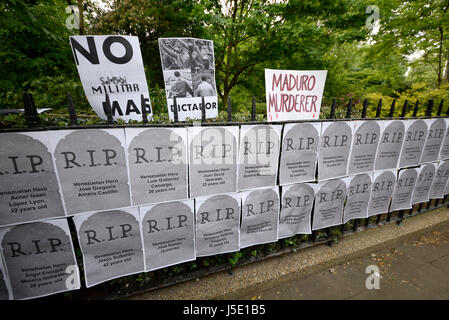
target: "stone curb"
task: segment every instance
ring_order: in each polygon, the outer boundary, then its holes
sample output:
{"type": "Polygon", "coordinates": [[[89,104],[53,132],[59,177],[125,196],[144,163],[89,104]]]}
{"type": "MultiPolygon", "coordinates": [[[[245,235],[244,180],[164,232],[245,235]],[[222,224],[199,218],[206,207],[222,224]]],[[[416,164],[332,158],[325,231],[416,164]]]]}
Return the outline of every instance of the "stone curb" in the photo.
{"type": "Polygon", "coordinates": [[[261,289],[272,286],[278,282],[287,280],[293,277],[302,277],[322,270],[334,265],[360,257],[382,248],[432,230],[445,228],[449,228],[449,209],[445,207],[404,219],[400,225],[392,223],[349,235],[342,238],[331,246],[325,245],[320,245],[301,250],[295,253],[291,253],[235,268],[232,275],[225,271],[214,274],[195,280],[188,281],[152,291],[132,296],[127,299],[135,300],[168,300],[173,299],[180,300],[187,299],[191,300],[212,299],[232,299],[247,291],[261,289]]]}

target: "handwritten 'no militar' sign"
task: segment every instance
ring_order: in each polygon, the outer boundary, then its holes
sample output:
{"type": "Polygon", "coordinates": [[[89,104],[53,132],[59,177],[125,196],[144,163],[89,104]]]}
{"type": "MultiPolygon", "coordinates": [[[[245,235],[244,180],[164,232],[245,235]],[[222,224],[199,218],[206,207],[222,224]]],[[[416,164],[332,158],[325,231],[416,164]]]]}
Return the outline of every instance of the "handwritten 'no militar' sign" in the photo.
{"type": "Polygon", "coordinates": [[[152,110],[138,38],[134,36],[104,35],[100,36],[70,36],[70,41],[75,61],[84,91],[91,106],[102,119],[107,119],[105,108],[106,104],[105,95],[109,95],[113,119],[134,120],[142,120],[142,106],[145,107],[148,118],[152,118],[152,110]]]}
{"type": "Polygon", "coordinates": [[[267,102],[267,119],[269,122],[306,119],[318,119],[319,117],[322,98],[325,82],[328,70],[312,71],[276,70],[270,69],[265,69],[266,98],[267,102]]]}

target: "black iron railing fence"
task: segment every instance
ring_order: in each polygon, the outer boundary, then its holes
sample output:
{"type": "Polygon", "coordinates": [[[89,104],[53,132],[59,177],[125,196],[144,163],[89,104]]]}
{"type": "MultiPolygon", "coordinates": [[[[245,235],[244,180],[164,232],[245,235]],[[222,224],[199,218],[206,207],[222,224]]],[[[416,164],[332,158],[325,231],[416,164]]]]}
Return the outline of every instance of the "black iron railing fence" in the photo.
{"type": "MultiPolygon", "coordinates": [[[[338,238],[381,225],[391,223],[401,224],[403,219],[439,208],[447,206],[447,195],[442,199],[432,199],[426,203],[415,204],[412,209],[395,211],[377,215],[364,219],[355,219],[341,225],[313,231],[311,235],[298,235],[280,240],[276,243],[260,245],[242,249],[238,255],[234,253],[217,255],[218,256],[198,258],[193,262],[188,262],[179,265],[150,272],[121,278],[87,289],[83,287],[79,290],[52,296],[44,299],[115,299],[145,292],[177,283],[198,278],[221,271],[228,271],[231,275],[233,268],[269,258],[300,250],[309,247],[326,243],[330,246],[338,238]]],[[[108,119],[107,124],[101,125],[82,126],[78,124],[77,114],[70,93],[67,94],[67,105],[69,117],[69,126],[42,126],[31,93],[23,93],[24,113],[27,126],[23,128],[0,128],[0,132],[29,131],[68,129],[142,127],[165,127],[192,126],[193,122],[179,122],[176,107],[174,111],[174,122],[153,124],[148,122],[147,115],[143,107],[142,124],[118,124],[113,121],[108,95],[105,96],[105,112],[108,119]]],[[[396,105],[395,98],[389,109],[388,117],[381,118],[382,104],[382,98],[378,101],[375,118],[367,118],[368,100],[364,100],[359,118],[352,118],[354,105],[351,98],[346,106],[346,117],[336,119],[336,99],[332,100],[329,115],[321,114],[322,119],[316,120],[275,122],[279,124],[309,122],[341,121],[362,119],[367,120],[445,118],[449,117],[449,107],[442,116],[444,103],[442,99],[434,116],[434,100],[428,101],[424,117],[417,117],[419,109],[419,100],[414,104],[412,117],[405,117],[410,107],[406,99],[399,117],[394,117],[396,105]]],[[[256,124],[264,124],[268,122],[256,121],[256,101],[253,97],[250,122],[232,122],[232,107],[230,97],[227,106],[227,122],[206,122],[205,109],[202,110],[202,122],[209,126],[218,126],[256,124]]],[[[79,245],[77,241],[76,231],[72,219],[68,219],[81,272],[83,267],[79,245]]],[[[142,105],[146,104],[142,95],[142,105]]]]}

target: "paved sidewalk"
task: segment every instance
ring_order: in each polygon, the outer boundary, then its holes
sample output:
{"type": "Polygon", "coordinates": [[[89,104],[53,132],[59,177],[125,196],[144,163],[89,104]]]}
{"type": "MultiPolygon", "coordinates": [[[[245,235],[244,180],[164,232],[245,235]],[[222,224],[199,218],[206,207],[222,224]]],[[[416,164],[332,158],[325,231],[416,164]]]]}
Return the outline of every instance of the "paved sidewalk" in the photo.
{"type": "Polygon", "coordinates": [[[448,272],[449,236],[449,209],[445,207],[405,219],[400,226],[393,223],[377,227],[343,237],[331,247],[327,245],[321,245],[235,268],[231,276],[228,272],[220,272],[199,279],[188,281],[129,297],[129,299],[145,300],[188,299],[342,299],[356,298],[361,299],[389,298],[394,297],[398,299],[420,298],[436,299],[449,298],[448,272]],[[380,290],[366,290],[365,281],[368,276],[365,272],[366,266],[377,263],[383,277],[380,282],[380,290]],[[431,279],[423,280],[426,274],[432,275],[431,279]],[[420,241],[422,234],[427,236],[420,241]]]}
{"type": "Polygon", "coordinates": [[[275,286],[258,291],[247,292],[243,295],[232,297],[239,299],[341,299],[449,299],[449,229],[437,231],[435,230],[379,251],[375,251],[360,258],[331,267],[323,271],[304,277],[293,278],[276,284],[275,286]],[[365,273],[368,265],[378,266],[381,276],[379,289],[368,290],[365,286],[365,282],[369,274],[365,273]]]}

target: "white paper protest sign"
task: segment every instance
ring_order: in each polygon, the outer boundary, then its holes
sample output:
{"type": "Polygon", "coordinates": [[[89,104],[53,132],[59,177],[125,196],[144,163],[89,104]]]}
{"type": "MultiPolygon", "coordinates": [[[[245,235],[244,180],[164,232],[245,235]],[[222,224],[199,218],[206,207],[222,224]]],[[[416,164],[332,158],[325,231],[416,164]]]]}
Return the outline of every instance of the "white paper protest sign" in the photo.
{"type": "Polygon", "coordinates": [[[265,77],[267,108],[267,121],[271,122],[292,120],[309,119],[319,119],[322,97],[327,74],[327,70],[316,70],[306,71],[265,69],[265,77]]]}
{"type": "Polygon", "coordinates": [[[406,131],[400,157],[399,164],[400,168],[419,165],[424,146],[426,141],[428,130],[427,124],[424,120],[421,119],[417,120],[404,120],[406,124],[406,131]]]}
{"type": "Polygon", "coordinates": [[[318,179],[319,181],[333,178],[346,176],[349,158],[351,151],[352,141],[354,122],[323,122],[321,131],[318,167],[318,179]]]}
{"type": "Polygon", "coordinates": [[[142,242],[139,224],[139,213],[137,207],[126,208],[126,209],[87,213],[75,216],[73,219],[77,230],[78,239],[83,256],[84,272],[86,281],[86,287],[90,287],[103,282],[120,277],[142,272],[144,271],[144,263],[142,242]]]}
{"type": "Polygon", "coordinates": [[[315,176],[319,145],[319,139],[321,131],[321,123],[299,123],[295,124],[286,124],[283,131],[281,156],[279,174],[279,181],[280,185],[303,182],[315,181],[315,176]]]}
{"type": "Polygon", "coordinates": [[[273,188],[257,189],[241,193],[242,201],[242,214],[240,230],[240,248],[277,241],[277,240],[280,206],[279,191],[278,187],[271,187],[273,188]]]}
{"type": "Polygon", "coordinates": [[[426,119],[427,124],[429,129],[428,128],[428,133],[426,141],[424,147],[420,162],[424,163],[438,160],[442,143],[445,136],[446,130],[446,124],[445,119],[426,119]]]}
{"type": "Polygon", "coordinates": [[[377,122],[381,125],[381,129],[382,135],[378,147],[375,165],[375,170],[395,169],[398,167],[398,163],[401,151],[405,133],[405,125],[403,121],[399,120],[387,120],[377,122]]]}
{"type": "Polygon", "coordinates": [[[441,147],[439,157],[440,161],[441,160],[449,159],[449,118],[445,118],[446,130],[445,134],[441,147]]]}
{"type": "Polygon", "coordinates": [[[190,178],[189,183],[191,198],[204,195],[216,194],[236,191],[237,171],[237,161],[239,130],[238,126],[231,126],[229,127],[189,127],[188,133],[189,139],[189,172],[190,178]]]}
{"type": "Polygon", "coordinates": [[[145,257],[145,271],[150,271],[184,262],[195,260],[196,256],[195,251],[194,207],[194,200],[185,200],[181,201],[174,201],[139,207],[140,215],[140,221],[145,257]]]}
{"type": "Polygon", "coordinates": [[[26,132],[22,133],[0,133],[0,226],[36,221],[59,217],[63,217],[65,214],[56,174],[49,146],[47,132],[26,132]]]}
{"type": "Polygon", "coordinates": [[[318,184],[308,183],[299,183],[285,186],[282,187],[282,193],[281,212],[280,216],[278,238],[280,239],[293,236],[297,234],[312,234],[311,225],[311,221],[312,211],[315,194],[318,189],[318,184]]]}
{"type": "Polygon", "coordinates": [[[128,165],[131,189],[131,195],[132,205],[138,205],[182,199],[188,198],[188,168],[187,135],[187,128],[126,128],[125,132],[127,145],[128,165]]]}
{"type": "Polygon", "coordinates": [[[215,76],[214,48],[213,41],[209,40],[192,38],[160,38],[158,40],[165,86],[169,116],[171,120],[174,120],[174,99],[175,97],[178,111],[178,119],[181,121],[188,119],[201,119],[202,115],[202,97],[205,101],[205,112],[206,118],[214,118],[218,116],[218,103],[215,76]]]}
{"type": "Polygon", "coordinates": [[[69,215],[79,213],[100,210],[113,209],[131,206],[126,152],[125,154],[125,140],[124,129],[83,129],[81,130],[67,130],[51,131],[49,135],[53,154],[66,210],[69,215]]]}
{"type": "Polygon", "coordinates": [[[355,130],[352,145],[350,159],[348,165],[348,173],[349,175],[361,173],[370,172],[374,170],[376,155],[377,150],[380,138],[380,126],[377,121],[355,121],[355,130]]]}
{"type": "Polygon", "coordinates": [[[369,201],[371,197],[372,183],[372,173],[366,173],[353,176],[349,178],[349,184],[347,198],[343,213],[343,223],[345,223],[352,219],[361,218],[368,218],[368,213],[369,201]]]}
{"type": "Polygon", "coordinates": [[[373,174],[373,181],[370,200],[368,210],[368,217],[375,215],[384,213],[388,212],[390,201],[394,191],[397,179],[397,170],[386,170],[384,171],[378,171],[373,174]]]}
{"type": "Polygon", "coordinates": [[[342,224],[343,206],[347,193],[347,182],[343,179],[334,179],[328,181],[319,183],[319,189],[315,196],[315,206],[313,215],[312,230],[316,230],[342,224]]]}
{"type": "Polygon", "coordinates": [[[0,229],[0,240],[2,252],[14,299],[27,299],[40,297],[67,291],[80,289],[80,278],[69,229],[66,219],[56,219],[13,226],[0,229]]]}
{"type": "Polygon", "coordinates": [[[411,203],[414,187],[416,183],[418,174],[417,170],[414,167],[409,169],[403,169],[398,172],[398,177],[393,194],[390,209],[390,211],[403,210],[412,208],[412,203],[411,203]]]}
{"type": "Polygon", "coordinates": [[[242,125],[240,135],[240,142],[237,185],[238,190],[242,190],[273,186],[276,184],[278,169],[280,147],[281,125],[242,125]]]}
{"type": "Polygon", "coordinates": [[[4,267],[1,253],[1,249],[0,252],[0,301],[5,300],[11,300],[12,296],[8,278],[7,276],[5,267],[4,267]]]}
{"type": "Polygon", "coordinates": [[[449,161],[443,161],[441,162],[440,162],[436,170],[433,182],[431,188],[430,187],[429,198],[432,199],[439,198],[443,198],[443,193],[449,177],[449,161]]]}
{"type": "Polygon", "coordinates": [[[223,253],[234,252],[239,250],[240,232],[240,227],[241,199],[240,194],[236,193],[226,194],[200,197],[195,199],[196,241],[195,239],[196,248],[196,257],[207,256],[223,253]]]}
{"type": "Polygon", "coordinates": [[[140,48],[138,37],[134,36],[110,35],[91,35],[87,36],[70,36],[70,42],[75,61],[84,91],[90,104],[96,113],[103,119],[107,119],[105,110],[107,93],[109,97],[113,119],[134,120],[142,121],[142,107],[145,107],[148,118],[152,118],[152,110],[140,48]]]}
{"type": "Polygon", "coordinates": [[[445,196],[449,194],[449,179],[446,183],[446,184],[443,190],[443,196],[445,196]]]}
{"type": "Polygon", "coordinates": [[[418,176],[417,181],[414,188],[412,200],[412,205],[415,204],[429,201],[429,193],[436,171],[436,167],[434,163],[429,163],[420,166],[417,170],[418,172],[418,176]]]}

